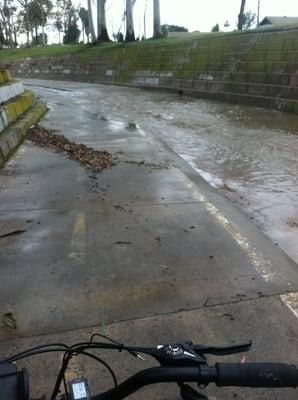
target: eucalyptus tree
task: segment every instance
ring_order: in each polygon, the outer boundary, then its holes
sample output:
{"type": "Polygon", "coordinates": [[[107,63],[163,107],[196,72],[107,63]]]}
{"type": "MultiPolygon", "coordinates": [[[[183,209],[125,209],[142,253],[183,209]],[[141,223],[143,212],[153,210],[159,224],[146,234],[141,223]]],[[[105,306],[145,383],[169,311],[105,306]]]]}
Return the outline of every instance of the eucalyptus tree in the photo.
{"type": "Polygon", "coordinates": [[[54,25],[58,31],[63,32],[67,29],[68,22],[69,18],[69,15],[73,13],[74,6],[73,5],[72,0],[56,0],[54,8],[52,15],[54,19],[54,25]]]}
{"type": "Polygon", "coordinates": [[[100,41],[106,41],[110,40],[108,35],[106,23],[106,11],[105,7],[106,3],[106,0],[97,0],[97,40],[100,41]]]}
{"type": "Polygon", "coordinates": [[[158,38],[162,36],[161,26],[160,17],[160,0],[153,0],[154,2],[153,1],[154,10],[153,8],[154,24],[154,31],[153,36],[154,38],[158,38]]]}
{"type": "Polygon", "coordinates": [[[88,44],[89,42],[89,25],[88,12],[84,7],[80,7],[78,14],[81,20],[82,26],[83,42],[85,42],[85,35],[86,33],[88,44]]]}
{"type": "Polygon", "coordinates": [[[261,26],[260,25],[260,0],[258,0],[257,16],[257,27],[261,26]]]}
{"type": "Polygon", "coordinates": [[[0,20],[1,28],[1,42],[6,41],[6,44],[9,44],[12,48],[13,46],[13,17],[16,11],[16,7],[12,0],[5,0],[0,2],[0,16],[1,22],[0,20]]]}
{"type": "Polygon", "coordinates": [[[87,0],[88,8],[88,19],[89,31],[91,35],[91,41],[94,43],[96,40],[95,30],[94,27],[92,11],[92,0],[87,0]]]}
{"type": "Polygon", "coordinates": [[[54,27],[57,29],[58,33],[59,46],[61,43],[61,32],[63,32],[63,25],[61,16],[58,14],[56,15],[55,16],[54,27]]]}
{"type": "Polygon", "coordinates": [[[19,14],[19,15],[22,20],[22,24],[23,30],[26,34],[26,45],[29,46],[29,36],[31,28],[30,26],[28,12],[29,6],[28,8],[29,2],[28,0],[17,0],[21,8],[19,14]]]}
{"type": "Polygon", "coordinates": [[[241,0],[241,3],[240,12],[238,16],[238,30],[242,30],[245,20],[244,13],[246,0],[241,0]]]}
{"type": "Polygon", "coordinates": [[[126,0],[126,9],[125,13],[126,17],[126,32],[125,41],[129,42],[135,40],[134,24],[133,17],[133,10],[136,0],[126,0]]]}
{"type": "Polygon", "coordinates": [[[51,15],[51,12],[53,8],[53,4],[51,0],[38,0],[41,12],[42,21],[41,25],[42,31],[42,44],[44,45],[46,44],[45,33],[45,27],[48,19],[51,15]]]}
{"type": "Polygon", "coordinates": [[[38,29],[40,25],[42,29],[42,44],[44,45],[46,44],[45,35],[45,26],[50,15],[53,7],[51,0],[31,0],[28,6],[28,20],[31,26],[35,31],[35,39],[38,44],[38,29]]]}

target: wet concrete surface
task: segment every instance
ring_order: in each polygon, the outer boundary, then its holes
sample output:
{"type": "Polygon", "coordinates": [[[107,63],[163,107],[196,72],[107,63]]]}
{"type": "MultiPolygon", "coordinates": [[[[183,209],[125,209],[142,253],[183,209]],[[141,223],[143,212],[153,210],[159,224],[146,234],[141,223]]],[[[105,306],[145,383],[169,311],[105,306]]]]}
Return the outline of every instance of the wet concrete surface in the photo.
{"type": "MultiPolygon", "coordinates": [[[[236,203],[257,223],[259,227],[291,257],[298,263],[298,248],[297,244],[298,226],[298,157],[298,116],[259,108],[253,108],[176,96],[169,94],[114,87],[101,87],[99,93],[85,86],[81,94],[72,91],[76,86],[70,83],[55,85],[68,90],[59,96],[76,97],[73,101],[74,106],[79,102],[81,107],[91,115],[103,129],[108,128],[110,138],[116,139],[125,123],[134,122],[148,134],[155,135],[166,143],[188,162],[211,184],[236,203]],[[127,96],[134,100],[127,105],[127,96]]],[[[77,126],[76,135],[85,137],[85,128],[79,113],[73,117],[77,126]]],[[[52,85],[42,82],[43,87],[52,85]]],[[[118,138],[119,144],[124,138],[118,138]]],[[[63,124],[67,129],[67,121],[63,124]]],[[[43,89],[38,89],[41,94],[43,89]]],[[[47,92],[47,97],[51,94],[47,92]]]]}
{"type": "MultiPolygon", "coordinates": [[[[31,87],[48,100],[51,110],[43,121],[43,125],[56,129],[69,138],[113,153],[117,159],[116,165],[95,176],[78,164],[64,156],[26,142],[0,173],[0,219],[2,229],[24,229],[22,234],[0,239],[1,290],[0,295],[1,312],[12,311],[17,321],[17,331],[10,334],[0,330],[0,352],[5,355],[30,345],[56,340],[70,342],[84,338],[96,330],[128,343],[146,344],[186,339],[203,342],[222,343],[250,339],[254,340],[254,349],[249,357],[251,361],[284,361],[297,363],[298,308],[296,295],[298,284],[297,266],[244,215],[241,210],[208,185],[179,155],[156,137],[157,131],[153,132],[134,117],[141,113],[138,95],[148,99],[148,105],[152,99],[169,95],[143,92],[136,90],[84,84],[40,82],[29,82],[37,85],[60,87],[67,90],[31,87]],[[124,109],[117,105],[125,96],[137,102],[124,109]]],[[[33,377],[34,396],[49,391],[59,360],[58,355],[26,362],[33,377]],[[43,366],[47,371],[47,378],[42,374],[43,366]]],[[[220,392],[211,389],[212,398],[266,399],[279,398],[280,391],[253,391],[227,389],[220,392]]],[[[95,370],[80,361],[76,367],[90,376],[93,390],[98,390],[108,383],[104,372],[99,380],[95,370]]],[[[137,367],[130,359],[119,362],[116,356],[109,356],[122,378],[137,367]]],[[[174,390],[166,394],[163,387],[148,390],[145,398],[178,398],[174,390]]],[[[291,390],[281,392],[284,398],[295,399],[298,392],[291,390]]],[[[185,100],[175,99],[186,106],[185,100]]],[[[210,103],[198,101],[205,107],[210,103]]]]}

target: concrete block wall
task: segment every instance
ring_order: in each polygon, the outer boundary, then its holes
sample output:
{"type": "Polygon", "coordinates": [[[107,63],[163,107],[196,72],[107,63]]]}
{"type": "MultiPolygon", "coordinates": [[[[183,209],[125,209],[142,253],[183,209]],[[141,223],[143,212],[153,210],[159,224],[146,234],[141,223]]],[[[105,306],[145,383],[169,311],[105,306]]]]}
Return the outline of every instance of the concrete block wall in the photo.
{"type": "Polygon", "coordinates": [[[35,78],[107,83],[170,90],[200,97],[273,108],[283,111],[298,113],[298,30],[289,31],[233,34],[221,34],[198,37],[197,39],[166,44],[152,43],[102,49],[98,48],[96,56],[82,54],[59,57],[26,59],[6,63],[16,76],[35,78]]]}
{"type": "Polygon", "coordinates": [[[1,120],[0,125],[0,132],[6,128],[24,113],[32,107],[35,101],[35,95],[30,91],[24,91],[20,96],[14,97],[1,106],[0,111],[0,116],[1,120]]]}
{"type": "Polygon", "coordinates": [[[12,98],[17,96],[24,92],[24,88],[22,83],[18,81],[12,81],[5,85],[5,84],[0,85],[0,104],[4,103],[11,99],[12,98]]]}
{"type": "Polygon", "coordinates": [[[0,169],[9,157],[22,142],[30,126],[36,122],[45,111],[46,107],[45,103],[37,103],[34,94],[30,91],[25,91],[21,82],[13,81],[8,70],[0,70],[0,100],[1,98],[0,107],[0,169]]]}

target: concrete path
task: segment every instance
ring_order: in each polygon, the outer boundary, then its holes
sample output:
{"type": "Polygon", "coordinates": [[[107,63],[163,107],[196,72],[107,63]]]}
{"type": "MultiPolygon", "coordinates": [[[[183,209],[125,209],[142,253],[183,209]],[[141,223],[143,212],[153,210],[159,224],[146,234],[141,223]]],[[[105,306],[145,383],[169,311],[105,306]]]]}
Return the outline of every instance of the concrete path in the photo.
{"type": "MultiPolygon", "coordinates": [[[[118,159],[114,166],[95,177],[78,164],[64,156],[26,142],[0,173],[0,222],[2,231],[21,229],[25,233],[0,239],[1,280],[0,285],[0,313],[11,309],[17,320],[17,339],[1,332],[0,353],[8,354],[33,344],[59,340],[70,342],[87,339],[92,332],[100,331],[127,343],[150,344],[187,339],[197,342],[221,344],[251,339],[254,343],[253,351],[247,356],[250,361],[284,361],[298,364],[298,307],[297,303],[298,279],[297,266],[283,252],[261,233],[243,213],[214,190],[174,152],[139,128],[128,127],[126,121],[116,123],[94,115],[91,94],[104,89],[99,85],[31,81],[36,87],[30,87],[48,100],[51,110],[43,121],[44,126],[57,129],[67,137],[112,152],[118,159]]],[[[35,397],[49,391],[57,371],[59,356],[27,360],[23,365],[30,366],[35,397]]],[[[220,392],[211,387],[213,399],[297,399],[297,390],[276,391],[226,389],[220,392]]],[[[102,390],[109,382],[106,375],[78,359],[74,363],[76,368],[90,377],[93,390],[102,390]]],[[[123,379],[130,372],[149,366],[117,354],[108,356],[123,379]]],[[[160,387],[146,390],[145,398],[178,398],[176,388],[160,387]]],[[[133,90],[127,88],[128,96],[133,95],[133,90]]]]}

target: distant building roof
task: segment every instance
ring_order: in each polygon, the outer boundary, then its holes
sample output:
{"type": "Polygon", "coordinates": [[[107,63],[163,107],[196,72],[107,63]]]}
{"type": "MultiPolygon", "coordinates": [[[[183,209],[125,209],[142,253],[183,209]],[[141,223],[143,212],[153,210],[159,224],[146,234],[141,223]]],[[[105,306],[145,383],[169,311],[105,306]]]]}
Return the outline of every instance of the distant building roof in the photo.
{"type": "Polygon", "coordinates": [[[280,17],[275,17],[267,16],[261,21],[260,26],[269,25],[283,25],[294,24],[298,24],[298,17],[286,17],[288,16],[280,17]]]}

